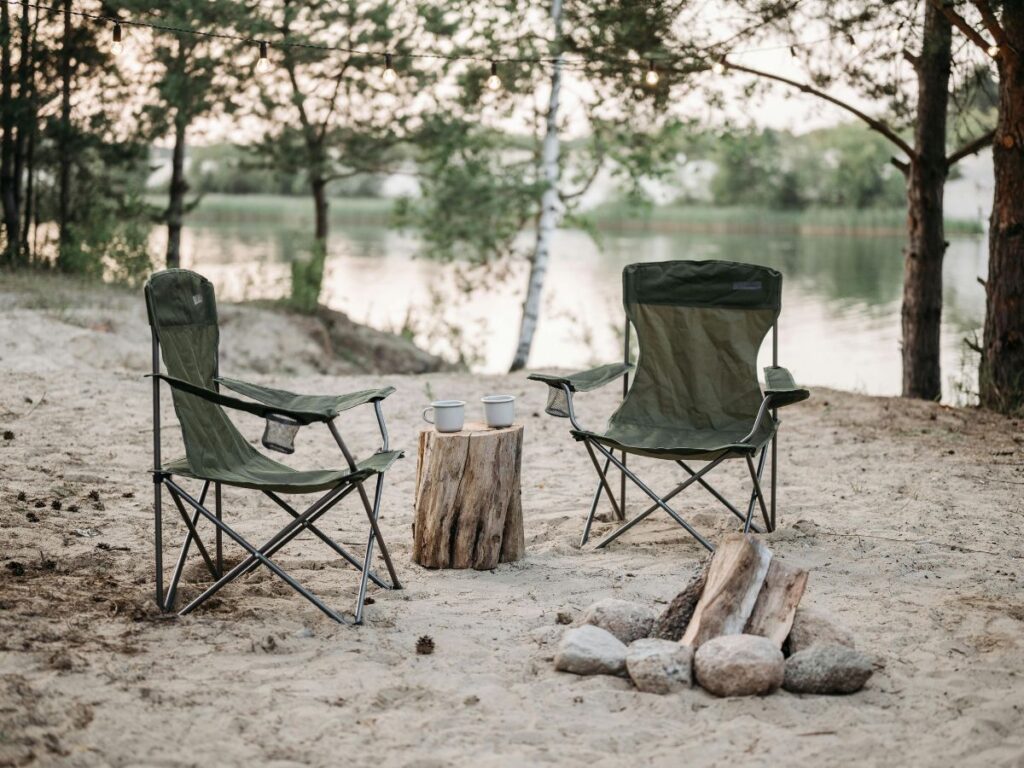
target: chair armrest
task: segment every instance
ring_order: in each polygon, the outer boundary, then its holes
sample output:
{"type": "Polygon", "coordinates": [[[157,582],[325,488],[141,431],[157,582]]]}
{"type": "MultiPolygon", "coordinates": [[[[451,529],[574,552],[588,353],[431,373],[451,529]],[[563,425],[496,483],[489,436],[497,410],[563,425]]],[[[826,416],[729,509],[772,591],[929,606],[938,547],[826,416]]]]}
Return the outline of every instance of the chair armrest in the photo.
{"type": "Polygon", "coordinates": [[[316,417],[310,421],[328,421],[342,412],[363,404],[381,401],[396,391],[394,387],[365,390],[334,396],[301,395],[286,391],[254,384],[226,377],[216,377],[214,381],[235,392],[272,407],[274,413],[301,413],[316,417]]]}
{"type": "Polygon", "coordinates": [[[584,371],[573,373],[566,376],[559,376],[535,373],[528,376],[528,379],[542,382],[553,388],[561,390],[566,384],[572,392],[583,392],[596,389],[613,381],[632,371],[636,367],[632,364],[620,363],[613,363],[600,366],[584,371]]]}
{"type": "Polygon", "coordinates": [[[341,411],[362,403],[382,399],[392,392],[394,388],[388,388],[381,390],[370,390],[337,397],[327,397],[323,398],[298,396],[276,390],[270,390],[296,399],[289,400],[283,396],[274,402],[261,403],[244,400],[173,377],[162,374],[146,374],[147,377],[157,378],[167,383],[174,389],[222,406],[245,412],[264,418],[269,414],[277,414],[289,417],[303,425],[331,420],[341,411]],[[321,400],[330,402],[315,402],[321,400]]]}
{"type": "Polygon", "coordinates": [[[764,369],[766,386],[764,393],[773,408],[781,407],[808,399],[810,395],[808,389],[797,387],[791,373],[785,368],[778,366],[769,366],[764,369]]]}
{"type": "Polygon", "coordinates": [[[224,407],[249,413],[264,418],[269,414],[279,414],[287,416],[305,425],[321,419],[320,415],[279,408],[274,408],[263,404],[247,401],[206,388],[178,378],[162,374],[145,374],[146,377],[159,379],[167,383],[174,389],[224,407]]]}

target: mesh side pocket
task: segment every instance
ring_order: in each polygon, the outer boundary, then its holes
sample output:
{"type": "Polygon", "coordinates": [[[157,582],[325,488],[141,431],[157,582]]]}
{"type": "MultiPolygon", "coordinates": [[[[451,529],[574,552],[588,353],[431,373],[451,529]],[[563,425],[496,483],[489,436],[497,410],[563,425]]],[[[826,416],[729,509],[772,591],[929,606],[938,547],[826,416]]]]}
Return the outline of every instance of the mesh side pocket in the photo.
{"type": "Polygon", "coordinates": [[[301,425],[298,421],[279,414],[267,414],[265,430],[262,439],[262,443],[267,449],[286,454],[294,454],[294,439],[301,425]]]}
{"type": "Polygon", "coordinates": [[[548,394],[548,399],[545,411],[549,415],[562,418],[569,418],[568,403],[568,399],[563,389],[550,387],[548,394]]]}

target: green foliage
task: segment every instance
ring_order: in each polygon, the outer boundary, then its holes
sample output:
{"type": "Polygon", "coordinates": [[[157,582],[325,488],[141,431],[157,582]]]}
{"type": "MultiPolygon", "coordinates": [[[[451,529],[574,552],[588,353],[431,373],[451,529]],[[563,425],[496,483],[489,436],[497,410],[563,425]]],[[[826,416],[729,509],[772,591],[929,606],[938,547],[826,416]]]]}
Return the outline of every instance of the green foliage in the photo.
{"type": "Polygon", "coordinates": [[[514,239],[526,223],[536,215],[541,185],[537,179],[531,154],[508,144],[501,135],[464,120],[435,119],[430,121],[419,138],[424,148],[420,163],[431,170],[423,178],[423,198],[416,200],[405,198],[399,201],[396,211],[398,225],[417,228],[423,236],[425,255],[444,260],[463,258],[472,262],[484,262],[510,255],[514,239]]]}
{"type": "Polygon", "coordinates": [[[750,205],[782,210],[814,207],[859,209],[882,207],[899,207],[905,204],[904,180],[890,163],[892,148],[885,139],[870,132],[858,124],[847,124],[798,136],[769,129],[749,129],[723,134],[713,141],[707,155],[717,166],[712,182],[712,196],[715,203],[721,205],[750,205]]]}

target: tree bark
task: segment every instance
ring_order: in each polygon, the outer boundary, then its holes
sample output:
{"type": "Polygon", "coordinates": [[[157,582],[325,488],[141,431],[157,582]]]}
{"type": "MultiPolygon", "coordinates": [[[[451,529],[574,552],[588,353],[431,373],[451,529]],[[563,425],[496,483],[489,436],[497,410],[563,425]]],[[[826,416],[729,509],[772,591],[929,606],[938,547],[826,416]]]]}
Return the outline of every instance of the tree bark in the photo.
{"type": "Polygon", "coordinates": [[[63,28],[61,62],[61,102],[60,137],[58,149],[58,205],[57,218],[59,243],[58,266],[66,271],[71,269],[69,249],[71,241],[70,219],[71,150],[70,143],[71,137],[70,104],[72,69],[72,33],[71,0],[65,0],[63,8],[63,28]]]}
{"type": "Polygon", "coordinates": [[[541,199],[541,209],[538,222],[535,248],[531,264],[518,341],[510,372],[521,370],[526,366],[539,317],[541,297],[549,260],[551,242],[557,227],[560,204],[558,187],[560,168],[560,147],[558,121],[562,68],[562,57],[560,52],[562,7],[561,0],[552,0],[551,13],[554,26],[554,44],[556,54],[551,76],[551,83],[545,133],[542,149],[542,164],[545,186],[541,199]]]}
{"type": "Polygon", "coordinates": [[[185,176],[185,157],[187,142],[187,126],[179,109],[175,121],[175,134],[172,158],[168,205],[166,216],[168,235],[166,255],[166,267],[170,269],[180,267],[180,245],[184,214],[184,201],[188,186],[185,176]]]}
{"type": "Polygon", "coordinates": [[[999,56],[999,99],[998,120],[993,146],[993,159],[995,178],[994,201],[990,220],[988,277],[986,283],[987,300],[982,357],[979,377],[981,405],[1006,414],[1024,413],[1024,4],[1017,2],[1003,4],[1002,27],[1006,38],[999,56]]]}
{"type": "Polygon", "coordinates": [[[17,200],[17,188],[19,180],[15,170],[15,102],[13,94],[13,73],[11,59],[12,33],[8,6],[5,2],[0,10],[0,116],[0,129],[2,133],[0,140],[0,204],[2,204],[5,236],[5,261],[10,265],[16,261],[20,239],[20,221],[17,200]]]}
{"type": "Polygon", "coordinates": [[[938,400],[941,396],[940,337],[943,298],[942,275],[944,254],[947,246],[944,235],[943,197],[947,171],[945,148],[952,38],[950,21],[930,3],[925,5],[922,53],[915,63],[918,85],[914,152],[907,167],[908,242],[905,252],[902,315],[902,393],[904,397],[938,400]]]}
{"type": "Polygon", "coordinates": [[[484,425],[467,424],[463,432],[440,433],[431,428],[420,431],[416,486],[414,495],[413,560],[427,568],[470,568],[489,571],[500,563],[521,559],[525,551],[520,482],[523,429],[521,425],[491,430],[484,425]]]}

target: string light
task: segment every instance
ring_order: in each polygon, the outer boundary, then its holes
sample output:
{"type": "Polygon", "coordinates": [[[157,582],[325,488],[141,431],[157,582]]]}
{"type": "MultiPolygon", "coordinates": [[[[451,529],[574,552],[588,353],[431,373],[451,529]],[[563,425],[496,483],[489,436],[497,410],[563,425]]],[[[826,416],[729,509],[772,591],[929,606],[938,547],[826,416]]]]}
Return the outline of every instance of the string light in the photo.
{"type": "Polygon", "coordinates": [[[645,82],[648,86],[653,87],[657,85],[660,79],[659,75],[655,68],[654,61],[650,59],[648,69],[645,75],[645,82]]]}
{"type": "Polygon", "coordinates": [[[257,61],[255,69],[257,73],[266,73],[271,67],[268,55],[268,45],[266,41],[260,41],[259,46],[259,57],[257,61]]]}
{"type": "Polygon", "coordinates": [[[385,69],[382,76],[383,82],[389,86],[394,84],[397,80],[397,73],[393,67],[392,53],[385,53],[385,69]]]}
{"type": "Polygon", "coordinates": [[[724,59],[715,62],[712,66],[712,70],[714,74],[720,75],[725,72],[726,66],[724,59]]]}
{"type": "Polygon", "coordinates": [[[493,59],[490,63],[490,75],[486,81],[486,85],[490,90],[495,91],[499,89],[502,83],[497,71],[497,64],[493,59]]]}
{"type": "Polygon", "coordinates": [[[1001,51],[999,44],[993,44],[988,47],[987,50],[988,55],[993,58],[997,58],[1001,51]]]}
{"type": "Polygon", "coordinates": [[[122,31],[121,25],[115,22],[112,33],[112,40],[110,50],[113,55],[118,56],[123,52],[122,31]]]}

